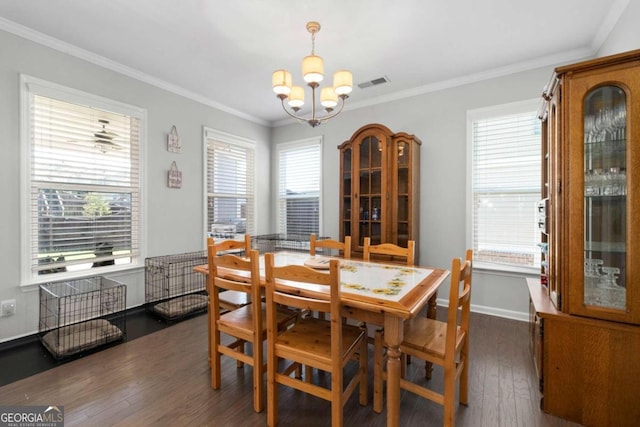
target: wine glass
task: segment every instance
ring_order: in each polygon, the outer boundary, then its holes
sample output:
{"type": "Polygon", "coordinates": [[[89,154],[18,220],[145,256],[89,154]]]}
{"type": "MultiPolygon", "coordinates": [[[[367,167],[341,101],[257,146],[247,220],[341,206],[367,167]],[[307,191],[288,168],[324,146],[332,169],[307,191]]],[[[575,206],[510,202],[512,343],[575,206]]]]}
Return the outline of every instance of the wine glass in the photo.
{"type": "Polygon", "coordinates": [[[605,266],[601,267],[603,274],[600,278],[600,285],[603,287],[619,287],[616,280],[620,272],[620,269],[616,267],[608,267],[605,266]]]}
{"type": "Polygon", "coordinates": [[[612,126],[614,130],[613,133],[614,139],[621,140],[625,138],[626,118],[626,105],[620,105],[615,108],[612,115],[612,126]]]}

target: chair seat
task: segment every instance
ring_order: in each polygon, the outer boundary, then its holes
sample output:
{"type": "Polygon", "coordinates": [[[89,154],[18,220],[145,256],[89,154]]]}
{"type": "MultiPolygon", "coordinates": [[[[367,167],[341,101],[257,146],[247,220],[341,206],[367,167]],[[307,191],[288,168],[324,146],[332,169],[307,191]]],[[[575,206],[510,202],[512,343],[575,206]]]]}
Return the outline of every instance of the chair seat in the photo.
{"type": "Polygon", "coordinates": [[[233,290],[228,290],[219,293],[220,306],[226,310],[235,310],[239,308],[247,305],[251,302],[249,298],[247,293],[233,290]]]}
{"type": "MultiPolygon", "coordinates": [[[[239,333],[242,334],[251,335],[254,327],[252,311],[252,306],[250,304],[232,311],[222,314],[217,322],[220,329],[223,333],[225,329],[233,329],[235,335],[239,333]]],[[[279,328],[283,328],[287,325],[292,324],[298,316],[298,312],[279,307],[277,314],[277,323],[279,328]]],[[[266,303],[261,303],[262,307],[263,329],[263,333],[266,334],[266,303]]]]}
{"type": "MultiPolygon", "coordinates": [[[[303,357],[307,365],[324,370],[331,371],[331,325],[329,321],[312,317],[306,317],[276,338],[275,345],[278,356],[296,361],[303,357]]],[[[342,329],[343,351],[342,358],[345,362],[358,344],[360,339],[365,339],[366,335],[364,330],[356,326],[343,324],[342,329]]]]}
{"type": "MultiPolygon", "coordinates": [[[[444,359],[445,349],[445,342],[447,327],[447,323],[429,318],[417,317],[405,323],[404,335],[404,339],[400,347],[402,352],[411,353],[412,350],[425,354],[431,355],[438,359],[444,359]]],[[[456,349],[463,343],[464,335],[460,327],[457,327],[456,340],[456,349]]]]}

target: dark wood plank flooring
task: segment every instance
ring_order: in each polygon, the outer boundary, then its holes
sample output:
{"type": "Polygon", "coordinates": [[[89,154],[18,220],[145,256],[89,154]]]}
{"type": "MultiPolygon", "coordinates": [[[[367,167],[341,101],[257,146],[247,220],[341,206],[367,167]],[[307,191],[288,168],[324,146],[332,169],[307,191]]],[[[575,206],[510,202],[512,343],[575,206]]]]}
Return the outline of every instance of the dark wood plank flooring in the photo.
{"type": "MultiPolygon", "coordinates": [[[[172,426],[181,425],[262,426],[266,425],[266,412],[254,413],[252,409],[252,378],[250,368],[237,369],[234,361],[223,357],[223,387],[218,391],[210,389],[210,372],[207,359],[206,316],[198,316],[153,333],[104,350],[0,387],[0,405],[64,405],[66,426],[106,425],[125,426],[172,426]]],[[[527,323],[472,313],[470,381],[470,403],[468,407],[457,406],[456,425],[465,427],[534,426],[560,427],[577,425],[541,412],[536,378],[528,344],[528,327],[527,323]]],[[[330,426],[330,407],[328,402],[285,388],[280,388],[280,426],[330,426]]],[[[442,426],[442,407],[404,391],[401,398],[401,426],[442,426]]],[[[345,406],[345,426],[386,426],[386,411],[378,415],[373,412],[371,405],[362,407],[357,403],[357,393],[345,406]]],[[[417,378],[424,376],[424,365],[414,359],[408,369],[408,375],[417,378]]],[[[442,389],[442,372],[436,368],[430,386],[442,389]]]]}

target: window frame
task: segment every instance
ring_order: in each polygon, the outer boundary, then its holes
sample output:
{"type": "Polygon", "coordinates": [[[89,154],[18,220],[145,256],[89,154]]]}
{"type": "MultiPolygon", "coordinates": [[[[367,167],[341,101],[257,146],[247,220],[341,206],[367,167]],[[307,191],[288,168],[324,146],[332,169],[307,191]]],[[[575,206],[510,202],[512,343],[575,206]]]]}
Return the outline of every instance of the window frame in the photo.
{"type": "Polygon", "coordinates": [[[28,287],[43,283],[91,276],[111,272],[130,270],[144,266],[146,239],[145,185],[144,158],[145,153],[147,113],[145,109],[27,75],[20,73],[20,148],[21,152],[20,195],[20,206],[22,211],[20,229],[21,249],[20,266],[20,287],[28,287]],[[133,237],[136,227],[132,227],[132,237],[139,242],[137,255],[132,255],[130,263],[98,267],[94,269],[60,272],[43,275],[34,274],[32,270],[31,257],[33,241],[31,237],[32,233],[31,186],[32,137],[31,126],[31,110],[33,95],[56,99],[69,103],[76,104],[129,116],[139,120],[139,155],[137,164],[139,179],[137,190],[139,201],[137,216],[137,235],[133,237]]]}
{"type": "Polygon", "coordinates": [[[210,233],[208,221],[208,207],[209,187],[208,178],[209,174],[208,165],[208,145],[210,140],[232,145],[252,150],[253,154],[252,184],[253,192],[251,197],[252,201],[252,205],[250,209],[252,213],[252,218],[247,218],[247,226],[246,234],[255,234],[257,223],[256,209],[257,205],[257,196],[256,192],[257,186],[257,145],[255,140],[245,138],[209,127],[203,126],[203,191],[204,195],[203,200],[203,227],[205,239],[210,233]]]}
{"type": "MultiPolygon", "coordinates": [[[[532,113],[536,118],[540,103],[539,99],[535,98],[526,100],[480,108],[467,111],[467,169],[468,173],[467,186],[466,215],[467,219],[466,236],[467,247],[472,248],[475,252],[474,231],[474,195],[473,184],[474,172],[473,168],[474,148],[474,136],[473,127],[475,121],[501,117],[526,113],[532,113]]],[[[498,272],[515,273],[529,275],[539,275],[540,271],[540,266],[521,266],[510,264],[505,264],[493,262],[481,261],[474,259],[474,269],[489,270],[498,272]]],[[[539,200],[542,196],[540,186],[541,182],[539,179],[537,194],[539,200]]],[[[534,263],[540,261],[540,255],[536,253],[534,263]]],[[[535,215],[534,207],[532,207],[532,215],[535,215]]],[[[540,159],[540,170],[542,170],[541,156],[540,159]]],[[[533,222],[532,227],[537,223],[533,222]]]]}
{"type": "Polygon", "coordinates": [[[300,140],[285,142],[276,144],[274,157],[276,166],[275,171],[275,189],[274,193],[275,219],[275,228],[278,233],[287,233],[280,228],[281,220],[280,204],[281,200],[280,193],[280,188],[281,152],[291,150],[298,148],[305,148],[317,146],[319,151],[318,177],[319,181],[318,196],[318,235],[323,235],[323,155],[324,149],[323,138],[321,135],[300,140]]]}

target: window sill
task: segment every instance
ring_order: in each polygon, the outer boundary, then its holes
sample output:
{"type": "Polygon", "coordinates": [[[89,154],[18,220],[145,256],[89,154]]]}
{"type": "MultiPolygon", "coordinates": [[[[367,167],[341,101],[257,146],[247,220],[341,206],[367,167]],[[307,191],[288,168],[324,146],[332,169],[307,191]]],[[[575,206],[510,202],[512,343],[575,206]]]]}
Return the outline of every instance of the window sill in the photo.
{"type": "Polygon", "coordinates": [[[74,272],[58,273],[37,276],[26,282],[20,284],[19,288],[24,292],[38,290],[40,285],[42,284],[54,282],[63,282],[65,281],[97,276],[114,277],[133,272],[135,270],[144,269],[144,263],[133,263],[135,264],[118,265],[106,267],[102,267],[74,272]]]}
{"type": "Polygon", "coordinates": [[[539,277],[541,272],[540,268],[534,267],[522,267],[514,266],[483,262],[473,262],[473,267],[474,271],[480,271],[492,274],[508,275],[515,276],[530,276],[539,277]]]}

